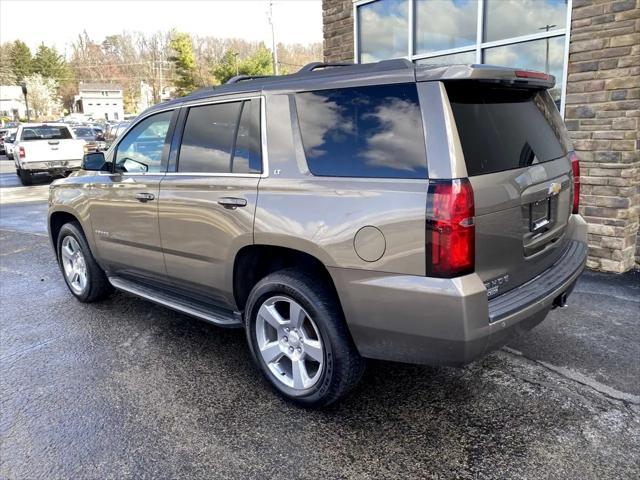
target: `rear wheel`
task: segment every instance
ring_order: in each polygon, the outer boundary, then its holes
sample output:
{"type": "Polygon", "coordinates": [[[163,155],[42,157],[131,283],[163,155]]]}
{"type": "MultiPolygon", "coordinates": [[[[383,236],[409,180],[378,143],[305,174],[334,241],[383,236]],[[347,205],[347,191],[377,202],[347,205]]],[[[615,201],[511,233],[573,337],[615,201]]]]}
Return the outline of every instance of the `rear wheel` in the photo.
{"type": "Polygon", "coordinates": [[[262,373],[278,392],[299,405],[307,407],[323,407],[343,397],[360,379],[364,370],[364,361],[357,351],[348,331],[336,295],[320,282],[300,271],[286,269],[267,276],[254,287],[248,299],[246,313],[246,333],[252,354],[262,373]]]}
{"type": "Polygon", "coordinates": [[[25,186],[29,186],[32,185],[33,181],[31,172],[27,170],[21,169],[19,169],[18,174],[20,178],[21,183],[25,186]]]}
{"type": "Polygon", "coordinates": [[[76,221],[62,225],[57,242],[57,248],[59,264],[68,288],[75,297],[82,302],[88,303],[97,301],[107,297],[113,290],[105,274],[93,257],[80,225],[76,221]]]}

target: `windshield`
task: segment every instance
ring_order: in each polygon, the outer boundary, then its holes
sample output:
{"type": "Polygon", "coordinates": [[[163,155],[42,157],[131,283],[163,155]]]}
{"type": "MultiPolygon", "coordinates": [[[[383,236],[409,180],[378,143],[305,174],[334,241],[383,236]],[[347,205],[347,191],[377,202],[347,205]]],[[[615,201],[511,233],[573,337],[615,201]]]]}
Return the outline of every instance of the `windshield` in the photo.
{"type": "Polygon", "coordinates": [[[88,128],[78,128],[74,129],[74,134],[75,132],[76,136],[82,139],[88,139],[93,140],[95,137],[95,133],[92,129],[88,128]]]}
{"type": "Polygon", "coordinates": [[[68,127],[46,126],[31,126],[23,129],[21,139],[22,141],[41,140],[52,140],[71,139],[72,137],[68,127]]]}

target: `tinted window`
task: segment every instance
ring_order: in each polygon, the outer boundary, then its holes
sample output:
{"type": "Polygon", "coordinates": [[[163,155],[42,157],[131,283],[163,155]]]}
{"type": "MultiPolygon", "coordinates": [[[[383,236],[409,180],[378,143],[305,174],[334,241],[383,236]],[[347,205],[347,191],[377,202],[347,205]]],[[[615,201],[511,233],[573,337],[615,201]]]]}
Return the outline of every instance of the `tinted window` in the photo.
{"type": "Polygon", "coordinates": [[[163,151],[173,111],[167,111],[147,118],[136,125],[130,130],[118,145],[116,155],[116,170],[131,173],[156,173],[164,171],[162,163],[163,151]]]}
{"type": "Polygon", "coordinates": [[[407,0],[394,0],[390,1],[378,1],[362,5],[357,8],[359,31],[358,40],[360,63],[372,62],[385,59],[405,57],[408,52],[408,18],[409,8],[407,0]]]}
{"type": "Polygon", "coordinates": [[[94,139],[96,134],[94,130],[89,128],[77,128],[73,130],[76,136],[77,137],[83,139],[94,139]]]}
{"type": "Polygon", "coordinates": [[[568,142],[562,120],[548,92],[488,87],[465,81],[457,83],[453,82],[447,85],[447,90],[462,146],[469,176],[473,176],[522,167],[559,158],[567,153],[568,142]]]}
{"type": "Polygon", "coordinates": [[[183,172],[206,173],[259,173],[261,168],[260,149],[260,101],[256,99],[251,101],[241,102],[221,103],[190,108],[185,125],[178,161],[178,171],[183,172]]]}
{"type": "Polygon", "coordinates": [[[420,108],[415,84],[358,87],[302,93],[295,95],[304,149],[309,168],[313,175],[356,177],[427,178],[427,166],[420,108]]]}
{"type": "Polygon", "coordinates": [[[40,140],[55,140],[68,139],[72,138],[70,131],[67,127],[43,126],[32,126],[23,128],[21,140],[23,141],[40,140]]]}

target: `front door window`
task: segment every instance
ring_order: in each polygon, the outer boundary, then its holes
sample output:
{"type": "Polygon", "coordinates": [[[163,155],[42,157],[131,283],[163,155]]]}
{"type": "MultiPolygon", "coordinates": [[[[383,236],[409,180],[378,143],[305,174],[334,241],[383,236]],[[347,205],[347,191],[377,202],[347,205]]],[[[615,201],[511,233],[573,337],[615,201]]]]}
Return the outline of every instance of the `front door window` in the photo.
{"type": "Polygon", "coordinates": [[[115,160],[116,172],[129,173],[159,173],[164,171],[163,158],[167,156],[163,155],[164,148],[168,149],[167,136],[173,111],[167,111],[146,118],[131,129],[120,142],[117,148],[115,160]]]}

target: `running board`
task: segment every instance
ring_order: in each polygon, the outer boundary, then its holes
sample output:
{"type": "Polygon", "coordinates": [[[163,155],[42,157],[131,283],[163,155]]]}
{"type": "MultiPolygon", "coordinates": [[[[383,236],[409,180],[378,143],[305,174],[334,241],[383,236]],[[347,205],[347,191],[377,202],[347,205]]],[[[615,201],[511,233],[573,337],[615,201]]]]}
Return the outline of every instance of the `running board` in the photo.
{"type": "Polygon", "coordinates": [[[222,309],[215,308],[208,308],[195,302],[191,302],[185,299],[175,297],[168,293],[160,292],[156,290],[130,281],[119,277],[108,277],[109,282],[117,289],[121,290],[177,311],[197,318],[222,327],[239,327],[242,325],[240,313],[222,309]]]}

